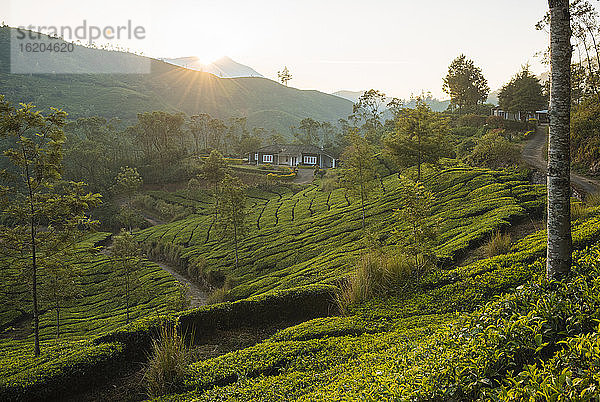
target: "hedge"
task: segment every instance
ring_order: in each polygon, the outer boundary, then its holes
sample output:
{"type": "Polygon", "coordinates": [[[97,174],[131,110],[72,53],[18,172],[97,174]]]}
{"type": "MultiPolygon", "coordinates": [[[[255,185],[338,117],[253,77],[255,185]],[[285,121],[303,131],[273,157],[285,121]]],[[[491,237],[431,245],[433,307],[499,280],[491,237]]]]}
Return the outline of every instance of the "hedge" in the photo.
{"type": "Polygon", "coordinates": [[[182,332],[189,333],[195,332],[196,338],[211,333],[218,329],[229,329],[244,326],[258,326],[273,322],[303,320],[335,314],[337,311],[334,305],[336,287],[329,285],[318,284],[265,294],[234,302],[229,302],[208,306],[204,306],[197,309],[184,312],[179,316],[182,332]]]}
{"type": "Polygon", "coordinates": [[[32,367],[4,379],[0,383],[0,400],[4,401],[23,400],[31,401],[36,400],[45,400],[59,397],[70,393],[74,390],[80,390],[104,380],[108,377],[122,372],[124,365],[124,346],[118,343],[105,343],[98,345],[88,343],[72,349],[72,353],[45,362],[33,363],[32,367]]]}

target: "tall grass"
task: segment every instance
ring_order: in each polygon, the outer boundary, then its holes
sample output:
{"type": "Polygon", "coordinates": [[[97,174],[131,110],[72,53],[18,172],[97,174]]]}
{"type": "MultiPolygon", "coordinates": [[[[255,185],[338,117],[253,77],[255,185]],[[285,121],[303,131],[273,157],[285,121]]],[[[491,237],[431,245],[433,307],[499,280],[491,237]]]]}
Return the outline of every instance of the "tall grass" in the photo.
{"type": "Polygon", "coordinates": [[[177,326],[168,324],[162,327],[159,339],[153,340],[152,351],[144,377],[147,392],[150,397],[155,397],[172,393],[178,390],[181,386],[186,367],[192,362],[192,355],[190,347],[186,342],[184,338],[178,331],[177,326]]]}
{"type": "Polygon", "coordinates": [[[503,233],[496,231],[483,247],[483,253],[486,258],[490,258],[498,255],[505,254],[509,252],[511,248],[511,236],[507,233],[503,233]]]}
{"type": "Polygon", "coordinates": [[[342,286],[337,297],[337,303],[340,311],[347,312],[349,306],[372,298],[378,295],[387,293],[408,283],[414,272],[414,263],[412,257],[402,254],[390,256],[380,252],[372,251],[363,255],[357,262],[357,269],[347,280],[342,286]]]}

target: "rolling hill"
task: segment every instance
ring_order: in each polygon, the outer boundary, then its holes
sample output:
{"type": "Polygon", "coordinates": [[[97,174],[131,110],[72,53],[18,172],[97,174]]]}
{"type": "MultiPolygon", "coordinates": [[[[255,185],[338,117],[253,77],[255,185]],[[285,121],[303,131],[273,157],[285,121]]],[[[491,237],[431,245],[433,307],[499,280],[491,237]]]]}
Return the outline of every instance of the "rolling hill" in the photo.
{"type": "Polygon", "coordinates": [[[75,51],[70,54],[44,54],[44,70],[49,71],[71,71],[79,74],[11,74],[9,61],[11,27],[0,27],[0,92],[11,102],[33,103],[41,109],[56,107],[64,109],[72,119],[96,115],[108,118],[118,118],[127,125],[135,122],[137,113],[158,110],[170,112],[183,112],[189,115],[208,113],[214,117],[225,119],[232,117],[248,117],[248,127],[262,127],[276,130],[284,134],[291,134],[290,127],[295,126],[304,118],[310,117],[316,120],[334,122],[349,115],[352,110],[352,103],[347,100],[317,91],[290,88],[268,79],[256,77],[234,78],[219,78],[212,74],[183,68],[157,60],[127,53],[75,46],[75,51]],[[113,66],[110,70],[119,71],[120,66],[128,71],[149,67],[149,74],[85,74],[86,71],[96,71],[99,63],[103,65],[109,61],[113,66]]]}

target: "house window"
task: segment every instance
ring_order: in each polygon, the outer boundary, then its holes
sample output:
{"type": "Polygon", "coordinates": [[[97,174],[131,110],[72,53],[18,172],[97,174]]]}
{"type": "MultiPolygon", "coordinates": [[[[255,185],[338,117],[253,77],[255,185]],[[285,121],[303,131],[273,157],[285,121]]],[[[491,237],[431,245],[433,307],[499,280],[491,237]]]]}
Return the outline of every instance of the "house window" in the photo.
{"type": "Polygon", "coordinates": [[[273,161],[273,155],[263,155],[263,163],[272,163],[273,161]]]}
{"type": "Polygon", "coordinates": [[[317,163],[317,157],[315,156],[304,156],[303,161],[304,164],[307,165],[316,165],[317,163]]]}

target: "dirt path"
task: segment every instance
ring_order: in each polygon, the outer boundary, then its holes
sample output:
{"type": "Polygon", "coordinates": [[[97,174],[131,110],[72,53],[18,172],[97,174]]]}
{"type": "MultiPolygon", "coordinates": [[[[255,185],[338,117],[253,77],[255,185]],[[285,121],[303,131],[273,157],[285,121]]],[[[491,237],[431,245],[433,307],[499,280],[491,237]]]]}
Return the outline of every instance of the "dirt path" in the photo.
{"type": "MultiPolygon", "coordinates": [[[[545,145],[546,141],[546,126],[539,126],[533,138],[532,138],[527,142],[522,151],[522,157],[525,162],[534,168],[545,174],[547,162],[544,158],[545,145]]],[[[600,182],[596,180],[583,176],[577,173],[571,172],[571,184],[576,190],[581,191],[586,194],[592,194],[600,191],[600,182]]]]}
{"type": "Polygon", "coordinates": [[[172,275],[177,281],[186,286],[188,295],[190,298],[190,307],[194,308],[208,304],[207,303],[207,293],[205,292],[193,282],[188,279],[184,276],[179,273],[172,267],[163,262],[153,261],[154,262],[165,271],[172,275]]]}
{"type": "MultiPolygon", "coordinates": [[[[147,258],[156,264],[165,271],[175,278],[180,283],[186,287],[187,294],[190,299],[190,307],[195,308],[201,306],[206,305],[208,296],[207,292],[203,291],[200,287],[181,274],[173,267],[162,261],[151,260],[147,258]]],[[[111,255],[112,240],[100,249],[100,253],[109,256],[111,255]]]]}
{"type": "Polygon", "coordinates": [[[298,168],[298,171],[296,176],[293,182],[295,183],[302,184],[312,183],[314,177],[314,173],[313,169],[304,169],[298,168]]]}

